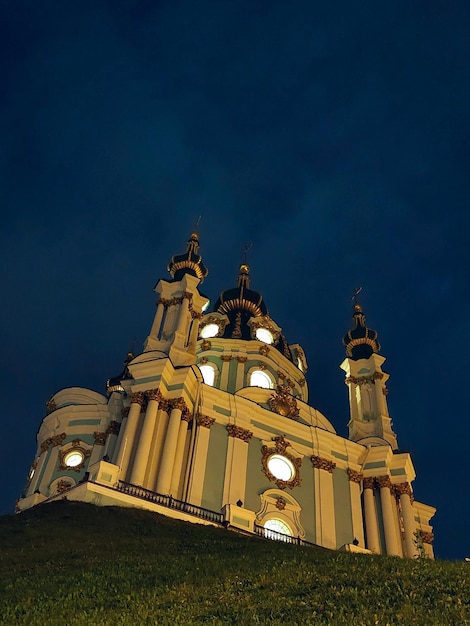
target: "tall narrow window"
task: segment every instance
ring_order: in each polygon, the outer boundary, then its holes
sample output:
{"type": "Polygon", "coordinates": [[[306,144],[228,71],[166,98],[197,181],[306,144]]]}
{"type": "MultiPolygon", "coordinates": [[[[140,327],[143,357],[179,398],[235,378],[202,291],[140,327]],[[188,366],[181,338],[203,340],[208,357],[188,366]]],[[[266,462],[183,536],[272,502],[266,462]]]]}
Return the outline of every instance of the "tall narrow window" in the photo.
{"type": "Polygon", "coordinates": [[[213,366],[205,364],[206,365],[200,365],[199,368],[202,374],[203,378],[205,384],[212,386],[214,386],[215,378],[215,369],[213,366]]]}

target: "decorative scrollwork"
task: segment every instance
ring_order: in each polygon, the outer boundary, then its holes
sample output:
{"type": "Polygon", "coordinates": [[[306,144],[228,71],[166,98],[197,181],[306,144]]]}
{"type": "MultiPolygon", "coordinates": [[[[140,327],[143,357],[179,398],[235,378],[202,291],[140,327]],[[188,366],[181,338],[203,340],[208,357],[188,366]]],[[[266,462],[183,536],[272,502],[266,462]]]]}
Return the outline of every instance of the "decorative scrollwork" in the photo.
{"type": "Polygon", "coordinates": [[[285,387],[277,386],[276,394],[271,396],[269,402],[271,410],[285,417],[288,417],[292,419],[298,419],[300,411],[297,405],[297,402],[294,396],[289,393],[290,389],[285,387]]]}
{"type": "Polygon", "coordinates": [[[199,414],[196,418],[196,422],[198,426],[204,427],[210,429],[213,424],[214,424],[215,420],[216,419],[203,414],[199,414]]]}
{"type": "Polygon", "coordinates": [[[105,445],[107,438],[108,434],[106,431],[102,432],[95,431],[93,434],[94,435],[95,445],[105,445]]]}
{"type": "Polygon", "coordinates": [[[275,483],[279,489],[293,488],[301,484],[300,472],[300,468],[302,464],[302,459],[294,456],[285,450],[292,445],[286,440],[284,435],[280,435],[272,438],[274,445],[263,445],[261,449],[262,455],[262,470],[269,480],[275,483]],[[285,457],[292,465],[294,469],[294,473],[291,479],[287,481],[276,478],[269,469],[268,464],[270,457],[275,454],[279,454],[285,457]]]}
{"type": "Polygon", "coordinates": [[[349,481],[356,483],[360,483],[363,478],[363,474],[360,472],[350,468],[347,469],[347,470],[349,481]]]}

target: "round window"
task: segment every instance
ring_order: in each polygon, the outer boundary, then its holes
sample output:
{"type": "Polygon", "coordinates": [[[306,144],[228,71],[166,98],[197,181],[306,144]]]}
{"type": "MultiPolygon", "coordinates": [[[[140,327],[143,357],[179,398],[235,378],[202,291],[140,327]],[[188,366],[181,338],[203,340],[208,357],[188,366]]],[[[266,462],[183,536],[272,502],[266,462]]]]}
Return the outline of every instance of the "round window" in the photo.
{"type": "Polygon", "coordinates": [[[267,462],[267,466],[269,471],[276,479],[281,480],[287,482],[291,480],[295,475],[295,469],[291,461],[285,457],[278,454],[274,454],[269,457],[267,462]]]}
{"type": "Polygon", "coordinates": [[[71,467],[73,468],[79,466],[84,460],[84,455],[81,451],[77,450],[70,450],[64,457],[64,463],[67,467],[71,467]]]}
{"type": "Polygon", "coordinates": [[[272,344],[274,340],[272,333],[267,329],[265,328],[260,328],[256,329],[256,337],[258,340],[268,344],[272,344]]]}
{"type": "Polygon", "coordinates": [[[217,336],[219,332],[219,326],[214,323],[210,323],[206,325],[201,329],[200,336],[204,339],[211,338],[217,336]]]}

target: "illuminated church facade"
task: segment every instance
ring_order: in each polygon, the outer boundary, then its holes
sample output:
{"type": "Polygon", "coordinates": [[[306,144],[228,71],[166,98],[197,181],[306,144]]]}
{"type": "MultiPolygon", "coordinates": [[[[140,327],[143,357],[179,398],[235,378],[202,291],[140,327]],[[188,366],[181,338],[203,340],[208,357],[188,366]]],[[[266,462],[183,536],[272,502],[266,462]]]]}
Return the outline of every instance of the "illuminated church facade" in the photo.
{"type": "Polygon", "coordinates": [[[37,451],[24,493],[17,503],[18,511],[62,497],[96,504],[139,507],[188,521],[225,526],[241,532],[336,549],[411,557],[433,556],[431,519],[436,509],[414,499],[412,484],[416,473],[409,453],[399,451],[387,405],[387,380],[376,332],[367,328],[361,306],[355,303],[353,328],[343,337],[347,355],[341,366],[349,392],[349,438],[339,436],[327,418],[308,403],[307,360],[300,344],[289,344],[277,323],[270,316],[261,294],[251,289],[248,265],[241,265],[237,286],[223,292],[210,312],[206,310],[209,301],[199,288],[208,273],[200,257],[198,234],[192,233],[184,254],[173,257],[168,267],[171,278],[158,280],[156,314],[141,354],[129,354],[121,374],[107,381],[106,395],[78,387],[62,389],[51,397],[37,436],[37,451]]]}

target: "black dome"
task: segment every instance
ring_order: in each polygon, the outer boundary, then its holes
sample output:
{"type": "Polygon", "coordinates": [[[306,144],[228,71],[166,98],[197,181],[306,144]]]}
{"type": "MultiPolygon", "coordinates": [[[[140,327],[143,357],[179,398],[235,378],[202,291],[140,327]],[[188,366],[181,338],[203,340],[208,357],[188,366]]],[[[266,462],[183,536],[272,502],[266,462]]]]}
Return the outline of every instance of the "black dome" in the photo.
{"type": "Polygon", "coordinates": [[[198,233],[192,232],[188,241],[187,250],[185,254],[173,256],[168,266],[168,270],[170,273],[174,280],[181,280],[184,274],[190,274],[198,278],[202,282],[209,272],[202,262],[202,257],[197,253],[199,246],[198,233]]]}

